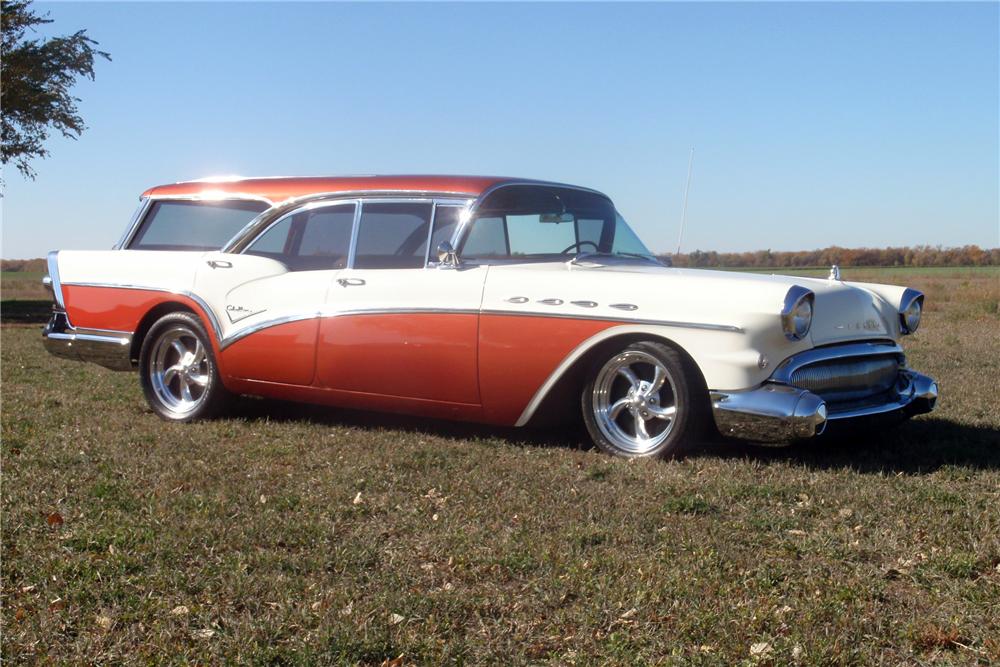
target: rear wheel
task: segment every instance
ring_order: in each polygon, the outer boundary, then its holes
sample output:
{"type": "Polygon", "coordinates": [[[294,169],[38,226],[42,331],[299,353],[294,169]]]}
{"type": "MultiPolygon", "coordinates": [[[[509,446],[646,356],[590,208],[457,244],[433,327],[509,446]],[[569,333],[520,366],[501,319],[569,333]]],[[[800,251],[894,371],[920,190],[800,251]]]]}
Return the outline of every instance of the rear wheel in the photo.
{"type": "Polygon", "coordinates": [[[160,417],[172,421],[190,421],[211,416],[219,412],[230,396],[221,381],[208,335],[198,319],[189,313],[178,312],[165,315],[153,325],[143,342],[140,355],[140,382],[149,405],[160,417]]]}
{"type": "Polygon", "coordinates": [[[689,368],[677,351],[661,343],[646,341],[631,344],[608,358],[601,359],[592,370],[581,398],[584,420],[590,436],[597,446],[607,453],[625,457],[675,456],[702,434],[705,423],[707,399],[696,371],[689,368]]]}

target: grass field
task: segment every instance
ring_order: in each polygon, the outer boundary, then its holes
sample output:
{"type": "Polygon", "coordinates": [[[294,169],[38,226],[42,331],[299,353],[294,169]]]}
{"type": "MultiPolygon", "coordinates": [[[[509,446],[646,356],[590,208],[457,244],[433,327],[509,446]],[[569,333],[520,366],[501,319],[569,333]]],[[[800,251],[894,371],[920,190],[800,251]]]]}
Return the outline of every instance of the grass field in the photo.
{"type": "Polygon", "coordinates": [[[38,325],[8,325],[2,329],[2,657],[8,663],[343,664],[466,664],[983,665],[1000,663],[1000,412],[998,408],[1000,271],[845,270],[845,278],[906,282],[927,292],[928,308],[921,331],[906,343],[912,365],[937,377],[943,391],[938,410],[891,431],[776,450],[713,442],[680,462],[620,461],[585,449],[575,434],[508,431],[246,399],[227,419],[190,425],[164,424],[145,406],[135,376],[51,358],[41,347],[38,325]]]}

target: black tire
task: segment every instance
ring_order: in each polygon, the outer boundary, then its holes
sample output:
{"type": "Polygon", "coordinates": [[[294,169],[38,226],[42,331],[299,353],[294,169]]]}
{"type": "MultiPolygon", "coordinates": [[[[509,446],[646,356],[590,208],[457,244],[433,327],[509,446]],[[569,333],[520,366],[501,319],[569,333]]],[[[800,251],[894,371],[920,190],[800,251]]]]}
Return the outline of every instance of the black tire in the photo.
{"type": "Polygon", "coordinates": [[[703,437],[710,416],[707,392],[699,371],[676,350],[660,342],[640,341],[629,345],[610,355],[602,355],[591,369],[581,396],[584,423],[593,442],[604,452],[620,457],[677,457],[703,437]],[[659,381],[657,366],[665,376],[659,381]],[[624,372],[621,368],[627,368],[631,375],[624,372]]]}
{"type": "Polygon", "coordinates": [[[139,364],[140,382],[146,399],[153,411],[166,421],[187,422],[211,417],[220,413],[228,403],[231,396],[222,383],[209,336],[198,318],[188,312],[174,312],[164,316],[153,324],[142,343],[139,364]]]}

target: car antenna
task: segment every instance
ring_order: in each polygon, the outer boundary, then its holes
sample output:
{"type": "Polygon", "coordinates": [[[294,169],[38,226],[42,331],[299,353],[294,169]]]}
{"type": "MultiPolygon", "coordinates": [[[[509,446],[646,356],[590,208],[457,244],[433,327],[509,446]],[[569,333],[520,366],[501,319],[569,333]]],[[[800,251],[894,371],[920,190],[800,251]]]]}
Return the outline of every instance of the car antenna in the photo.
{"type": "Polygon", "coordinates": [[[688,197],[691,179],[694,153],[694,149],[693,146],[690,150],[688,169],[685,189],[683,201],[682,214],[676,254],[680,255],[686,217],[688,202],[688,197]]]}

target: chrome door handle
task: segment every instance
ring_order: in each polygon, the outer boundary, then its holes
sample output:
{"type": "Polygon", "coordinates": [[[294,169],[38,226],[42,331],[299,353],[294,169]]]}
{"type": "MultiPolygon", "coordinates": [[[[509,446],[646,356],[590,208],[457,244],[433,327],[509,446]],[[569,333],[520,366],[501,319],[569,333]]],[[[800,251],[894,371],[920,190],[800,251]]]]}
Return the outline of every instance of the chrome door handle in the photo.
{"type": "Polygon", "coordinates": [[[208,260],[207,263],[210,267],[214,269],[219,268],[232,268],[232,263],[228,261],[224,260],[208,260]]]}
{"type": "Polygon", "coordinates": [[[366,284],[365,280],[357,278],[341,278],[336,280],[342,287],[357,286],[362,286],[366,284]]]}

